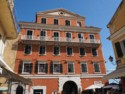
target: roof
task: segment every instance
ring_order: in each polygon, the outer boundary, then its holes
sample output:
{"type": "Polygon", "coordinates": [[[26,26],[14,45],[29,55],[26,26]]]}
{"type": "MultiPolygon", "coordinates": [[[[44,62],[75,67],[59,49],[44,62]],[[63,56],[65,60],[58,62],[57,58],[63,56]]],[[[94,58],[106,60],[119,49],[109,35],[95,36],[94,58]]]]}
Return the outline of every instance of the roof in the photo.
{"type": "Polygon", "coordinates": [[[77,17],[81,17],[81,18],[85,19],[85,17],[81,16],[78,14],[74,13],[62,8],[58,8],[60,9],[47,10],[48,11],[37,12],[37,16],[39,14],[46,14],[56,12],[61,11],[59,12],[64,12],[77,17]]]}

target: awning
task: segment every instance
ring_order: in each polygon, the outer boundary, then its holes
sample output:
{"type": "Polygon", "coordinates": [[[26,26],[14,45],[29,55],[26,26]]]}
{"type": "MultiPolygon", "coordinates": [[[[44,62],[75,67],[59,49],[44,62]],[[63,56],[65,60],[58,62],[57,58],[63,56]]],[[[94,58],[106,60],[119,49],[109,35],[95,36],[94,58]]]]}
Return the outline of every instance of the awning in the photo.
{"type": "Polygon", "coordinates": [[[8,90],[8,87],[0,87],[0,91],[2,91],[3,92],[8,90]]]}
{"type": "Polygon", "coordinates": [[[13,72],[3,67],[2,66],[3,71],[1,75],[0,76],[4,77],[14,82],[20,82],[26,84],[32,85],[32,83],[30,79],[27,79],[17,74],[16,74],[13,72]]]}
{"type": "Polygon", "coordinates": [[[117,78],[125,76],[125,67],[124,67],[117,69],[114,71],[110,73],[103,77],[103,79],[108,79],[117,78]]]}
{"type": "Polygon", "coordinates": [[[100,88],[104,86],[104,84],[94,84],[92,85],[88,86],[90,87],[85,88],[85,90],[94,89],[100,88]]]}

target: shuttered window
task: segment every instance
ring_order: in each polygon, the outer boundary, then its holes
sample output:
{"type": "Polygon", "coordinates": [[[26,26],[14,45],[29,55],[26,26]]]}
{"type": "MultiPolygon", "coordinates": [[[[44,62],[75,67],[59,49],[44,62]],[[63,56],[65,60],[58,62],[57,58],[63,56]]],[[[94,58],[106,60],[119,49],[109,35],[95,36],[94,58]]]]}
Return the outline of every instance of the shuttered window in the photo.
{"type": "Polygon", "coordinates": [[[96,48],[92,48],[92,54],[93,56],[97,56],[97,49],[96,48]]]}
{"type": "Polygon", "coordinates": [[[86,73],[87,71],[87,64],[86,63],[82,63],[81,66],[82,73],[86,73]]]}
{"type": "Polygon", "coordinates": [[[59,55],[60,51],[59,53],[60,50],[59,47],[55,46],[54,49],[54,53],[52,54],[57,55],[59,55]]]}
{"type": "Polygon", "coordinates": [[[99,63],[94,63],[94,71],[96,72],[100,72],[100,68],[99,63]]]}
{"type": "Polygon", "coordinates": [[[122,57],[123,55],[122,50],[120,44],[120,42],[115,43],[115,46],[117,54],[118,57],[122,57]]]}
{"type": "Polygon", "coordinates": [[[28,73],[32,73],[32,65],[31,61],[22,61],[19,66],[19,73],[24,73],[22,74],[28,73]]]}
{"type": "Polygon", "coordinates": [[[31,54],[32,50],[31,49],[31,45],[26,45],[24,49],[24,53],[27,54],[31,54]]]}
{"type": "Polygon", "coordinates": [[[45,55],[45,51],[46,53],[45,49],[46,51],[45,46],[40,46],[39,51],[40,56],[41,55],[45,55]]]}
{"type": "Polygon", "coordinates": [[[84,48],[80,48],[80,56],[84,56],[85,54],[85,49],[84,48]]]}
{"type": "Polygon", "coordinates": [[[44,61],[38,61],[35,65],[35,73],[39,73],[37,74],[42,73],[47,73],[48,71],[48,64],[44,61]]]}

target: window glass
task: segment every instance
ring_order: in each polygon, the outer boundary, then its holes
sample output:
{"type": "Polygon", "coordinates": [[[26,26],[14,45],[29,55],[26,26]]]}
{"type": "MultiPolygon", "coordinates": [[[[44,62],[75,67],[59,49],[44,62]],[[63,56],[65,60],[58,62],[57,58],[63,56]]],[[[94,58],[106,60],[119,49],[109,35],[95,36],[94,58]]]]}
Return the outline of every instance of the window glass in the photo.
{"type": "Polygon", "coordinates": [[[24,51],[25,54],[31,54],[31,45],[26,45],[24,51]]]}
{"type": "Polygon", "coordinates": [[[97,56],[97,52],[96,48],[92,48],[92,54],[93,56],[97,56]]]}
{"type": "Polygon", "coordinates": [[[68,63],[68,73],[74,73],[74,68],[73,63],[68,63]]]}
{"type": "Polygon", "coordinates": [[[40,46],[39,54],[44,55],[45,55],[45,46],[40,46]]]}
{"type": "Polygon", "coordinates": [[[66,25],[66,26],[70,26],[70,21],[68,20],[65,21],[66,25]]]}
{"type": "Polygon", "coordinates": [[[32,39],[32,32],[33,31],[29,30],[27,32],[27,39],[32,39]]]}
{"type": "Polygon", "coordinates": [[[54,72],[59,73],[60,73],[60,64],[53,64],[54,68],[54,72]]]}
{"type": "Polygon", "coordinates": [[[72,55],[73,53],[72,48],[71,47],[67,47],[67,55],[72,55]]]}
{"type": "Polygon", "coordinates": [[[46,24],[46,18],[42,18],[41,21],[42,24],[46,24]]]}
{"type": "Polygon", "coordinates": [[[58,19],[54,19],[54,25],[58,25],[58,19]]]}
{"type": "Polygon", "coordinates": [[[40,35],[40,39],[43,40],[45,40],[46,34],[46,32],[45,31],[41,31],[40,35]]]}
{"type": "Polygon", "coordinates": [[[38,69],[39,71],[37,72],[42,73],[40,72],[45,73],[46,71],[46,64],[43,64],[39,63],[38,65],[38,69]]]}
{"type": "Polygon", "coordinates": [[[77,22],[77,26],[80,27],[81,27],[81,22],[77,22]]]}
{"type": "Polygon", "coordinates": [[[32,63],[30,62],[23,61],[23,68],[22,72],[25,73],[31,73],[32,71],[32,63]]]}
{"type": "Polygon", "coordinates": [[[81,66],[82,72],[87,72],[87,64],[86,63],[82,63],[81,66]]]}
{"type": "Polygon", "coordinates": [[[99,63],[94,63],[94,68],[95,72],[100,72],[100,70],[99,63]]]}
{"type": "Polygon", "coordinates": [[[59,55],[59,47],[54,47],[54,55],[59,55]]]}
{"type": "Polygon", "coordinates": [[[81,56],[85,55],[85,49],[84,48],[80,48],[80,54],[81,56]]]}

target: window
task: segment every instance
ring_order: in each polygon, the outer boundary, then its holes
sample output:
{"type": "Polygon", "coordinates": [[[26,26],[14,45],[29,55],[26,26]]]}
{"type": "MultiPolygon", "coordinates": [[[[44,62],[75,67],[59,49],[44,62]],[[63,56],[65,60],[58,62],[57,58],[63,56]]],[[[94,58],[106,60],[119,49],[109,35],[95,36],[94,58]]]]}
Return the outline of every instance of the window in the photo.
{"type": "Polygon", "coordinates": [[[58,25],[58,19],[54,19],[54,25],[58,25]]]}
{"type": "Polygon", "coordinates": [[[122,50],[120,44],[120,42],[116,42],[118,43],[115,43],[115,47],[116,49],[117,55],[119,58],[123,56],[122,50]]]}
{"type": "Polygon", "coordinates": [[[93,34],[92,34],[88,37],[90,37],[90,42],[93,43],[94,43],[94,39],[95,39],[93,34]]]}
{"type": "Polygon", "coordinates": [[[46,24],[46,18],[42,18],[41,21],[42,24],[46,24]]]}
{"type": "Polygon", "coordinates": [[[45,40],[46,34],[46,33],[43,29],[40,34],[40,40],[45,40]]]}
{"type": "Polygon", "coordinates": [[[93,56],[97,56],[97,52],[96,48],[92,48],[92,54],[93,56]]]}
{"type": "Polygon", "coordinates": [[[62,66],[61,68],[62,64],[53,64],[54,69],[53,72],[56,73],[61,73],[61,70],[62,66]]]}
{"type": "Polygon", "coordinates": [[[70,21],[68,20],[65,21],[66,26],[70,26],[70,21]]]}
{"type": "Polygon", "coordinates": [[[46,50],[45,47],[46,46],[40,46],[39,51],[40,56],[41,55],[45,55],[46,50]]]}
{"type": "Polygon", "coordinates": [[[59,39],[59,33],[58,32],[54,32],[54,41],[58,41],[59,39]]]}
{"type": "Polygon", "coordinates": [[[73,49],[71,47],[67,47],[67,55],[72,55],[73,53],[73,49]]]}
{"type": "Polygon", "coordinates": [[[84,40],[83,41],[83,36],[80,32],[78,35],[79,42],[83,42],[84,40]]]}
{"type": "Polygon", "coordinates": [[[123,40],[123,43],[125,49],[125,40],[123,40]]]}
{"type": "Polygon", "coordinates": [[[81,67],[82,73],[84,73],[88,72],[87,68],[87,64],[85,63],[81,63],[81,67]]]}
{"type": "Polygon", "coordinates": [[[68,73],[74,73],[74,67],[73,63],[68,63],[68,73]]]}
{"type": "Polygon", "coordinates": [[[100,72],[100,68],[99,63],[94,63],[94,68],[95,72],[100,72]]]}
{"type": "Polygon", "coordinates": [[[54,55],[59,55],[60,51],[59,53],[60,50],[59,47],[55,46],[54,49],[54,55]]]}
{"type": "Polygon", "coordinates": [[[27,33],[27,37],[25,38],[29,39],[32,39],[32,32],[34,31],[28,30],[27,33]]]}
{"type": "Polygon", "coordinates": [[[31,54],[32,49],[31,51],[31,45],[26,45],[24,51],[25,54],[31,54]]]}
{"type": "Polygon", "coordinates": [[[32,65],[31,61],[23,61],[23,64],[22,73],[31,73],[32,71],[32,65]]]}
{"type": "Polygon", "coordinates": [[[35,73],[47,73],[48,71],[48,63],[47,65],[46,61],[38,61],[35,65],[35,73]]]}
{"type": "Polygon", "coordinates": [[[81,27],[81,22],[77,22],[77,26],[80,27],[81,27]]]}
{"type": "Polygon", "coordinates": [[[80,56],[84,56],[85,54],[85,49],[84,48],[80,48],[80,56]]]}
{"type": "Polygon", "coordinates": [[[67,32],[66,35],[66,40],[67,42],[71,42],[72,41],[71,34],[72,33],[67,32]]]}

